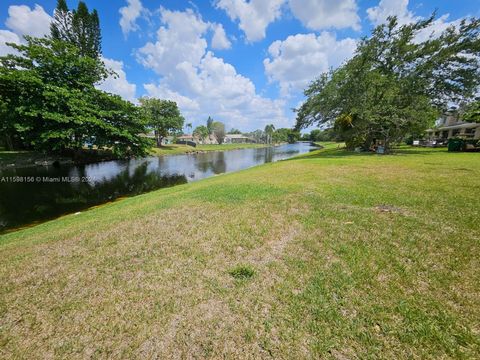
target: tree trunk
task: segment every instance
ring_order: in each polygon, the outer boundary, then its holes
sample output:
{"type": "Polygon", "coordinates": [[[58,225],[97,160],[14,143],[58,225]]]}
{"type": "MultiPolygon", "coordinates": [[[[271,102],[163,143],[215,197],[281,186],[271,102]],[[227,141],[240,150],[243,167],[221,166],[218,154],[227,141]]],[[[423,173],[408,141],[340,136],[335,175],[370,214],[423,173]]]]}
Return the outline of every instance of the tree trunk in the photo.
{"type": "Polygon", "coordinates": [[[8,151],[13,151],[14,149],[13,143],[10,135],[7,134],[5,137],[6,146],[8,151]]]}
{"type": "Polygon", "coordinates": [[[390,153],[390,139],[387,137],[385,140],[384,149],[384,153],[386,154],[390,153]]]}
{"type": "Polygon", "coordinates": [[[156,129],[155,131],[156,145],[158,148],[162,146],[162,142],[163,138],[156,129]]]}

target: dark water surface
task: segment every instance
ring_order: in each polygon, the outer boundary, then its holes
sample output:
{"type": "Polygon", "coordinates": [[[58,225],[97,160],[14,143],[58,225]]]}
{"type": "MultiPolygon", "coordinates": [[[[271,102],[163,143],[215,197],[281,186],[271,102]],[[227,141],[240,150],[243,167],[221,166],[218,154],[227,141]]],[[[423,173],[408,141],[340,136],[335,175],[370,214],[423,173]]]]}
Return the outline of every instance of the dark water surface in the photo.
{"type": "Polygon", "coordinates": [[[277,147],[235,150],[223,152],[212,152],[190,155],[180,155],[113,161],[77,166],[39,166],[19,169],[11,168],[0,170],[0,232],[14,228],[48,220],[65,214],[72,213],[125,196],[132,196],[162,188],[199,180],[218,174],[232,172],[258,165],[285,159],[317,149],[307,143],[297,143],[277,147]]]}

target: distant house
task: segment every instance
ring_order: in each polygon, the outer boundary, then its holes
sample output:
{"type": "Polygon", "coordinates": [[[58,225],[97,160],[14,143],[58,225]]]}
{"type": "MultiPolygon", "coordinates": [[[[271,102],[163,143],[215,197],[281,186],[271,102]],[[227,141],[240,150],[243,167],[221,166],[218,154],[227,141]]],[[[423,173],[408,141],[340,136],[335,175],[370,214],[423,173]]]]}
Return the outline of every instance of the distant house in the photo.
{"type": "MultiPolygon", "coordinates": [[[[143,137],[151,139],[155,139],[155,133],[153,130],[149,131],[150,132],[140,134],[141,137],[143,137]]],[[[173,142],[173,136],[167,136],[162,139],[162,145],[166,145],[174,143],[173,142]]]]}
{"type": "Polygon", "coordinates": [[[480,140],[480,123],[472,123],[460,121],[456,112],[454,111],[449,111],[441,118],[437,122],[435,127],[426,131],[428,140],[438,142],[444,142],[450,138],[459,137],[469,140],[480,140]]]}
{"type": "Polygon", "coordinates": [[[193,135],[181,135],[183,136],[178,136],[177,139],[176,144],[182,144],[191,146],[196,147],[197,145],[197,143],[193,135]]]}
{"type": "Polygon", "coordinates": [[[224,143],[226,144],[230,144],[249,143],[254,143],[256,142],[252,139],[241,134],[227,134],[224,139],[224,143]]]}
{"type": "Polygon", "coordinates": [[[194,141],[194,137],[191,135],[181,135],[183,136],[178,136],[177,139],[179,141],[194,141]]]}
{"type": "Polygon", "coordinates": [[[164,138],[162,142],[163,145],[167,145],[175,143],[174,142],[174,136],[168,136],[164,138]]]}
{"type": "Polygon", "coordinates": [[[203,139],[197,136],[194,136],[194,141],[198,144],[218,144],[217,138],[216,138],[214,134],[211,134],[204,138],[203,139]]]}

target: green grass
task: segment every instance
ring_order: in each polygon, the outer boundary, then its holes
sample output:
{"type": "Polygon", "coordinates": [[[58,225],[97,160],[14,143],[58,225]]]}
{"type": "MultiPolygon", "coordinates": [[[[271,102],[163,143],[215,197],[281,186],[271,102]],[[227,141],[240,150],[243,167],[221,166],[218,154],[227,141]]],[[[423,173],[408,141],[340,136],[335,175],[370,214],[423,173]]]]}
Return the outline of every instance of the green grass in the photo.
{"type": "Polygon", "coordinates": [[[4,166],[9,164],[14,163],[17,161],[25,161],[29,160],[34,157],[35,157],[35,153],[27,151],[0,151],[0,166],[4,166]]]}
{"type": "Polygon", "coordinates": [[[236,279],[240,280],[244,280],[252,278],[255,274],[255,271],[251,266],[247,265],[240,265],[233,268],[229,271],[229,274],[236,279]]]}
{"type": "Polygon", "coordinates": [[[480,215],[480,157],[474,153],[449,153],[441,149],[414,149],[405,147],[388,156],[349,153],[332,146],[300,157],[130,198],[0,237],[0,358],[268,358],[293,359],[310,358],[341,359],[365,358],[406,359],[471,359],[480,357],[479,323],[480,245],[478,222],[480,215]]]}
{"type": "Polygon", "coordinates": [[[171,155],[184,154],[192,152],[201,151],[224,151],[241,149],[252,148],[260,148],[268,146],[264,144],[224,144],[220,145],[210,144],[203,145],[199,144],[197,147],[193,147],[186,145],[171,144],[173,145],[167,145],[160,148],[151,148],[151,154],[163,156],[164,155],[171,155]]]}

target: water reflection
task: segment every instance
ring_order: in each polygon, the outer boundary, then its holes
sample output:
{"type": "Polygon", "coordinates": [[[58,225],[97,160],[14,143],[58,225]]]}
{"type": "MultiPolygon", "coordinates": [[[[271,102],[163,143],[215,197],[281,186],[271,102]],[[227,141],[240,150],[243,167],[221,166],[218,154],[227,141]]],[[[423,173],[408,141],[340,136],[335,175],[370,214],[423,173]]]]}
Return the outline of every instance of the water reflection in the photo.
{"type": "Polygon", "coordinates": [[[107,162],[82,166],[46,167],[36,167],[20,169],[8,169],[0,171],[0,179],[8,179],[0,183],[0,232],[10,228],[47,220],[63,214],[75,212],[122,197],[135,195],[166,187],[193,181],[223,173],[236,171],[260,164],[284,159],[315,149],[308,144],[299,143],[272,148],[249,149],[221,152],[212,152],[193,155],[185,155],[158,157],[107,162]],[[12,182],[13,177],[27,179],[32,182],[12,182]],[[48,179],[61,180],[57,182],[49,182],[48,179]],[[72,179],[77,181],[63,181],[72,179]]]}

